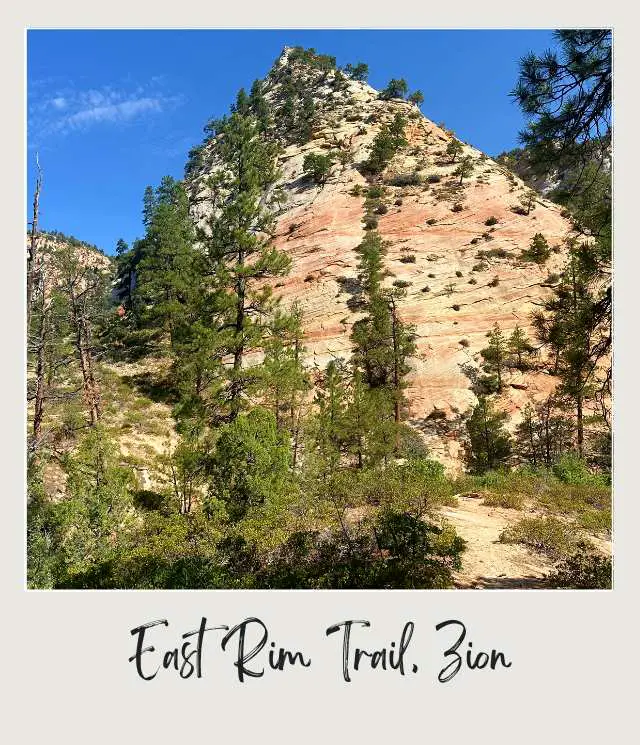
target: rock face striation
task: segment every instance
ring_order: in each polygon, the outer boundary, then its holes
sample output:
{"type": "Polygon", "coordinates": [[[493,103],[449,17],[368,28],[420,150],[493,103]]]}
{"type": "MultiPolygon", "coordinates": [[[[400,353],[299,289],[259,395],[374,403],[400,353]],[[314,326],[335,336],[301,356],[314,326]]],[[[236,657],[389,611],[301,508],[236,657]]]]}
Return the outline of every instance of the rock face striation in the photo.
{"type": "MultiPolygon", "coordinates": [[[[561,215],[562,208],[539,195],[527,211],[520,206],[520,199],[529,191],[522,180],[466,142],[454,162],[446,150],[455,135],[426,118],[414,104],[402,99],[383,100],[374,88],[330,70],[317,69],[292,56],[286,47],[261,86],[273,116],[273,133],[284,146],[278,162],[283,176],[279,185],[286,196],[278,216],[276,245],[292,258],[292,272],[274,285],[285,306],[297,301],[303,310],[308,365],[323,368],[332,358],[351,356],[351,326],[361,315],[353,301],[358,292],[356,248],[364,238],[367,189],[373,184],[384,187],[377,229],[388,245],[385,284],[406,287],[406,296],[399,305],[402,319],[416,326],[417,348],[408,380],[409,421],[423,436],[431,453],[453,471],[462,464],[464,424],[477,400],[474,383],[482,361],[479,353],[487,344],[486,334],[496,323],[509,334],[517,324],[532,337],[530,314],[542,304],[566,258],[565,240],[571,233],[571,223],[561,215]],[[361,172],[376,134],[399,113],[406,119],[406,143],[377,177],[367,177],[361,172]],[[291,140],[283,123],[285,101],[293,79],[313,102],[311,138],[303,144],[291,140]],[[325,184],[317,185],[303,175],[303,160],[308,153],[339,153],[325,184]],[[542,266],[520,258],[536,233],[542,233],[553,252],[542,266]],[[463,157],[470,157],[474,171],[461,181],[454,172],[463,157]]],[[[547,397],[557,381],[544,371],[534,371],[509,375],[499,404],[511,413],[513,425],[527,400],[547,397]]],[[[194,217],[202,219],[206,211],[205,178],[216,165],[208,160],[205,144],[200,169],[190,177],[194,217]]]]}

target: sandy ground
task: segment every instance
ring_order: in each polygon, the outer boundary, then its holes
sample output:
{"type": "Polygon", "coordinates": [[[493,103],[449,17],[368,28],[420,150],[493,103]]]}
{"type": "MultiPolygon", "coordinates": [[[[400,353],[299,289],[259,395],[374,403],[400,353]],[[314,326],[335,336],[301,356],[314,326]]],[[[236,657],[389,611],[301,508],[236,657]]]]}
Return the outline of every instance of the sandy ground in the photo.
{"type": "Polygon", "coordinates": [[[455,527],[457,532],[468,544],[463,556],[463,569],[453,575],[455,586],[459,588],[520,588],[543,587],[544,575],[551,570],[552,564],[547,558],[521,545],[499,543],[499,535],[504,528],[522,518],[523,513],[518,510],[484,506],[481,498],[460,496],[457,507],[444,507],[441,511],[442,516],[455,527]]]}

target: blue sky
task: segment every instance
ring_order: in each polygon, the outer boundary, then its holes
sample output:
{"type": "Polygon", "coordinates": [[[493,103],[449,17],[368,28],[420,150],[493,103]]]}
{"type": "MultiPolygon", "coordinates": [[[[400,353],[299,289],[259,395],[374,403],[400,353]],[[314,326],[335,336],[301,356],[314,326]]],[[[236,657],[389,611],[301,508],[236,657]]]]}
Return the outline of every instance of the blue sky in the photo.
{"type": "Polygon", "coordinates": [[[36,149],[45,175],[41,203],[41,228],[59,230],[95,244],[111,254],[119,236],[130,242],[142,234],[141,211],[142,195],[146,184],[156,185],[166,173],[180,179],[189,148],[201,142],[206,121],[227,112],[240,86],[249,88],[254,79],[265,75],[285,45],[302,45],[336,57],[339,65],[362,60],[370,65],[369,84],[381,89],[393,77],[404,77],[412,90],[421,89],[426,99],[421,109],[429,118],[454,130],[459,137],[492,155],[516,146],[518,132],[524,125],[522,114],[508,94],[517,80],[517,61],[529,51],[541,52],[553,45],[551,31],[303,31],[299,30],[97,31],[29,31],[27,55],[28,203],[32,197],[36,149]]]}

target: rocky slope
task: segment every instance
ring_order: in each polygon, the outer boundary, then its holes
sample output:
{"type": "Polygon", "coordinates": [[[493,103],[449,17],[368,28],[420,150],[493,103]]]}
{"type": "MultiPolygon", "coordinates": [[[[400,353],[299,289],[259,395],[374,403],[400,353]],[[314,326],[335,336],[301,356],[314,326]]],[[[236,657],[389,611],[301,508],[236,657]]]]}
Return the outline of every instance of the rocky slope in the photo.
{"type": "MultiPolygon", "coordinates": [[[[312,136],[305,144],[290,143],[280,131],[285,146],[279,162],[286,199],[279,214],[276,245],[292,257],[292,272],[275,286],[286,306],[297,300],[303,309],[309,365],[323,367],[332,357],[350,357],[350,330],[359,315],[348,302],[357,291],[357,256],[354,250],[364,237],[365,194],[357,195],[359,186],[365,190],[371,183],[384,184],[386,213],[379,216],[378,230],[389,245],[386,263],[389,285],[395,282],[407,287],[407,294],[400,307],[403,319],[417,327],[417,351],[409,378],[410,423],[422,433],[433,455],[454,470],[461,462],[464,422],[476,401],[472,383],[481,363],[479,352],[486,344],[486,332],[497,322],[508,333],[518,324],[530,332],[530,315],[550,291],[547,278],[561,269],[565,256],[564,240],[572,228],[557,205],[540,197],[528,215],[513,212],[526,188],[519,178],[467,143],[462,154],[473,158],[473,174],[460,185],[445,147],[455,135],[428,120],[413,103],[399,99],[381,100],[378,92],[363,82],[336,79],[336,71],[321,71],[289,59],[291,50],[285,49],[266,79],[264,89],[278,125],[285,82],[296,78],[313,98],[315,107],[312,136]],[[405,134],[408,142],[378,178],[368,180],[359,170],[378,131],[399,112],[407,119],[405,134]],[[348,153],[345,164],[336,163],[325,185],[318,187],[302,176],[304,156],[311,152],[331,152],[340,149],[348,153]],[[542,233],[555,251],[543,267],[518,258],[535,233],[542,233]],[[498,221],[489,228],[485,223],[491,217],[498,221]]],[[[516,419],[528,399],[545,397],[556,385],[553,378],[541,370],[512,376],[501,401],[516,419]]],[[[203,194],[202,180],[211,164],[191,182],[195,193],[203,194]]],[[[198,205],[193,212],[201,218],[205,207],[198,205]]]]}

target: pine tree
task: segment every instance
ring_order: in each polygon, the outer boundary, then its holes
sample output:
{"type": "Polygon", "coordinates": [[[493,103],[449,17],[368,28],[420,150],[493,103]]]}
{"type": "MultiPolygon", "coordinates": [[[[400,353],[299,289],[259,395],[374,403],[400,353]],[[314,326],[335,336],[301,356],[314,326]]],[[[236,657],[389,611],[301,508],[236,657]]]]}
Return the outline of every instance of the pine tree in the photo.
{"type": "Polygon", "coordinates": [[[373,141],[369,157],[363,165],[365,171],[375,174],[380,173],[399,150],[407,145],[407,141],[404,132],[406,122],[403,116],[398,112],[392,121],[389,125],[383,125],[373,141]]]}
{"type": "Polygon", "coordinates": [[[217,123],[213,149],[221,167],[208,180],[212,210],[205,229],[200,235],[219,300],[220,332],[226,335],[226,347],[233,361],[228,371],[224,395],[231,419],[237,416],[250,389],[256,382],[256,372],[244,368],[245,357],[248,352],[262,347],[268,334],[268,319],[276,306],[271,287],[264,281],[285,274],[290,268],[290,258],[273,247],[274,216],[272,207],[274,199],[273,189],[279,176],[275,163],[277,147],[264,139],[254,118],[234,113],[217,123]]]}
{"type": "Polygon", "coordinates": [[[472,174],[474,169],[473,160],[471,156],[465,156],[460,162],[458,166],[454,171],[454,175],[461,177],[459,183],[461,186],[464,178],[469,178],[472,174]]]}
{"type": "Polygon", "coordinates": [[[505,463],[511,453],[511,440],[503,426],[508,417],[508,413],[496,411],[488,398],[481,396],[471,416],[466,425],[470,441],[469,464],[474,472],[481,473],[487,470],[492,470],[505,463]]]}
{"type": "Polygon", "coordinates": [[[481,354],[485,361],[485,370],[491,374],[495,375],[497,379],[497,387],[498,391],[502,390],[503,384],[502,375],[506,366],[507,354],[509,349],[507,340],[502,333],[499,325],[496,321],[492,330],[486,334],[490,344],[486,348],[481,350],[481,354]]]}
{"type": "MultiPolygon", "coordinates": [[[[522,58],[518,83],[512,94],[529,120],[528,128],[519,135],[534,167],[548,171],[552,169],[567,170],[593,162],[601,166],[610,158],[611,134],[612,79],[611,31],[607,29],[557,30],[555,36],[560,48],[560,54],[550,51],[539,57],[534,52],[522,58]]],[[[580,176],[576,189],[589,189],[590,178],[580,176]]]]}
{"type": "Polygon", "coordinates": [[[369,67],[367,63],[359,62],[354,65],[348,64],[344,66],[344,72],[353,80],[362,81],[366,81],[369,74],[369,67]]]}
{"type": "Polygon", "coordinates": [[[446,154],[451,157],[451,163],[454,164],[458,156],[462,154],[463,150],[463,146],[461,142],[455,138],[454,138],[449,141],[446,150],[446,154]]]}
{"type": "Polygon", "coordinates": [[[522,258],[528,261],[532,261],[541,264],[545,263],[552,254],[547,241],[541,233],[536,233],[532,238],[528,248],[522,252],[522,258]]]}
{"type": "Polygon", "coordinates": [[[187,195],[183,185],[169,177],[165,177],[151,199],[145,191],[145,219],[147,223],[147,232],[142,247],[142,255],[136,266],[137,282],[134,292],[135,300],[139,307],[143,324],[168,334],[169,346],[173,347],[177,327],[184,322],[184,314],[190,298],[198,290],[194,269],[197,256],[194,247],[194,230],[190,217],[187,195]]]}
{"type": "Polygon", "coordinates": [[[525,369],[525,364],[524,357],[530,355],[534,352],[534,348],[524,331],[516,324],[514,329],[508,340],[508,349],[510,353],[516,357],[516,366],[520,369],[525,369]]]}
{"type": "Polygon", "coordinates": [[[599,363],[607,354],[610,344],[610,327],[605,316],[600,313],[602,287],[598,285],[599,268],[591,246],[583,244],[571,247],[567,266],[563,273],[561,283],[554,289],[554,296],[545,305],[545,313],[539,313],[535,316],[534,321],[539,338],[544,344],[552,343],[556,346],[557,372],[561,379],[560,392],[570,398],[574,405],[576,425],[576,448],[580,457],[584,456],[584,413],[585,403],[594,393],[593,385],[597,376],[599,363]]]}
{"type": "Polygon", "coordinates": [[[416,90],[408,96],[407,100],[419,107],[424,103],[424,96],[421,90],[416,90]]]}
{"type": "Polygon", "coordinates": [[[408,91],[408,85],[405,79],[391,79],[385,89],[380,94],[380,99],[387,100],[395,98],[404,98],[408,91]]]}
{"type": "Polygon", "coordinates": [[[89,416],[89,423],[95,427],[101,418],[102,410],[100,387],[97,372],[97,329],[102,323],[110,302],[109,295],[111,280],[110,272],[86,262],[74,246],[64,244],[57,247],[53,258],[59,291],[66,301],[73,345],[82,376],[82,385],[84,400],[89,416]]]}

